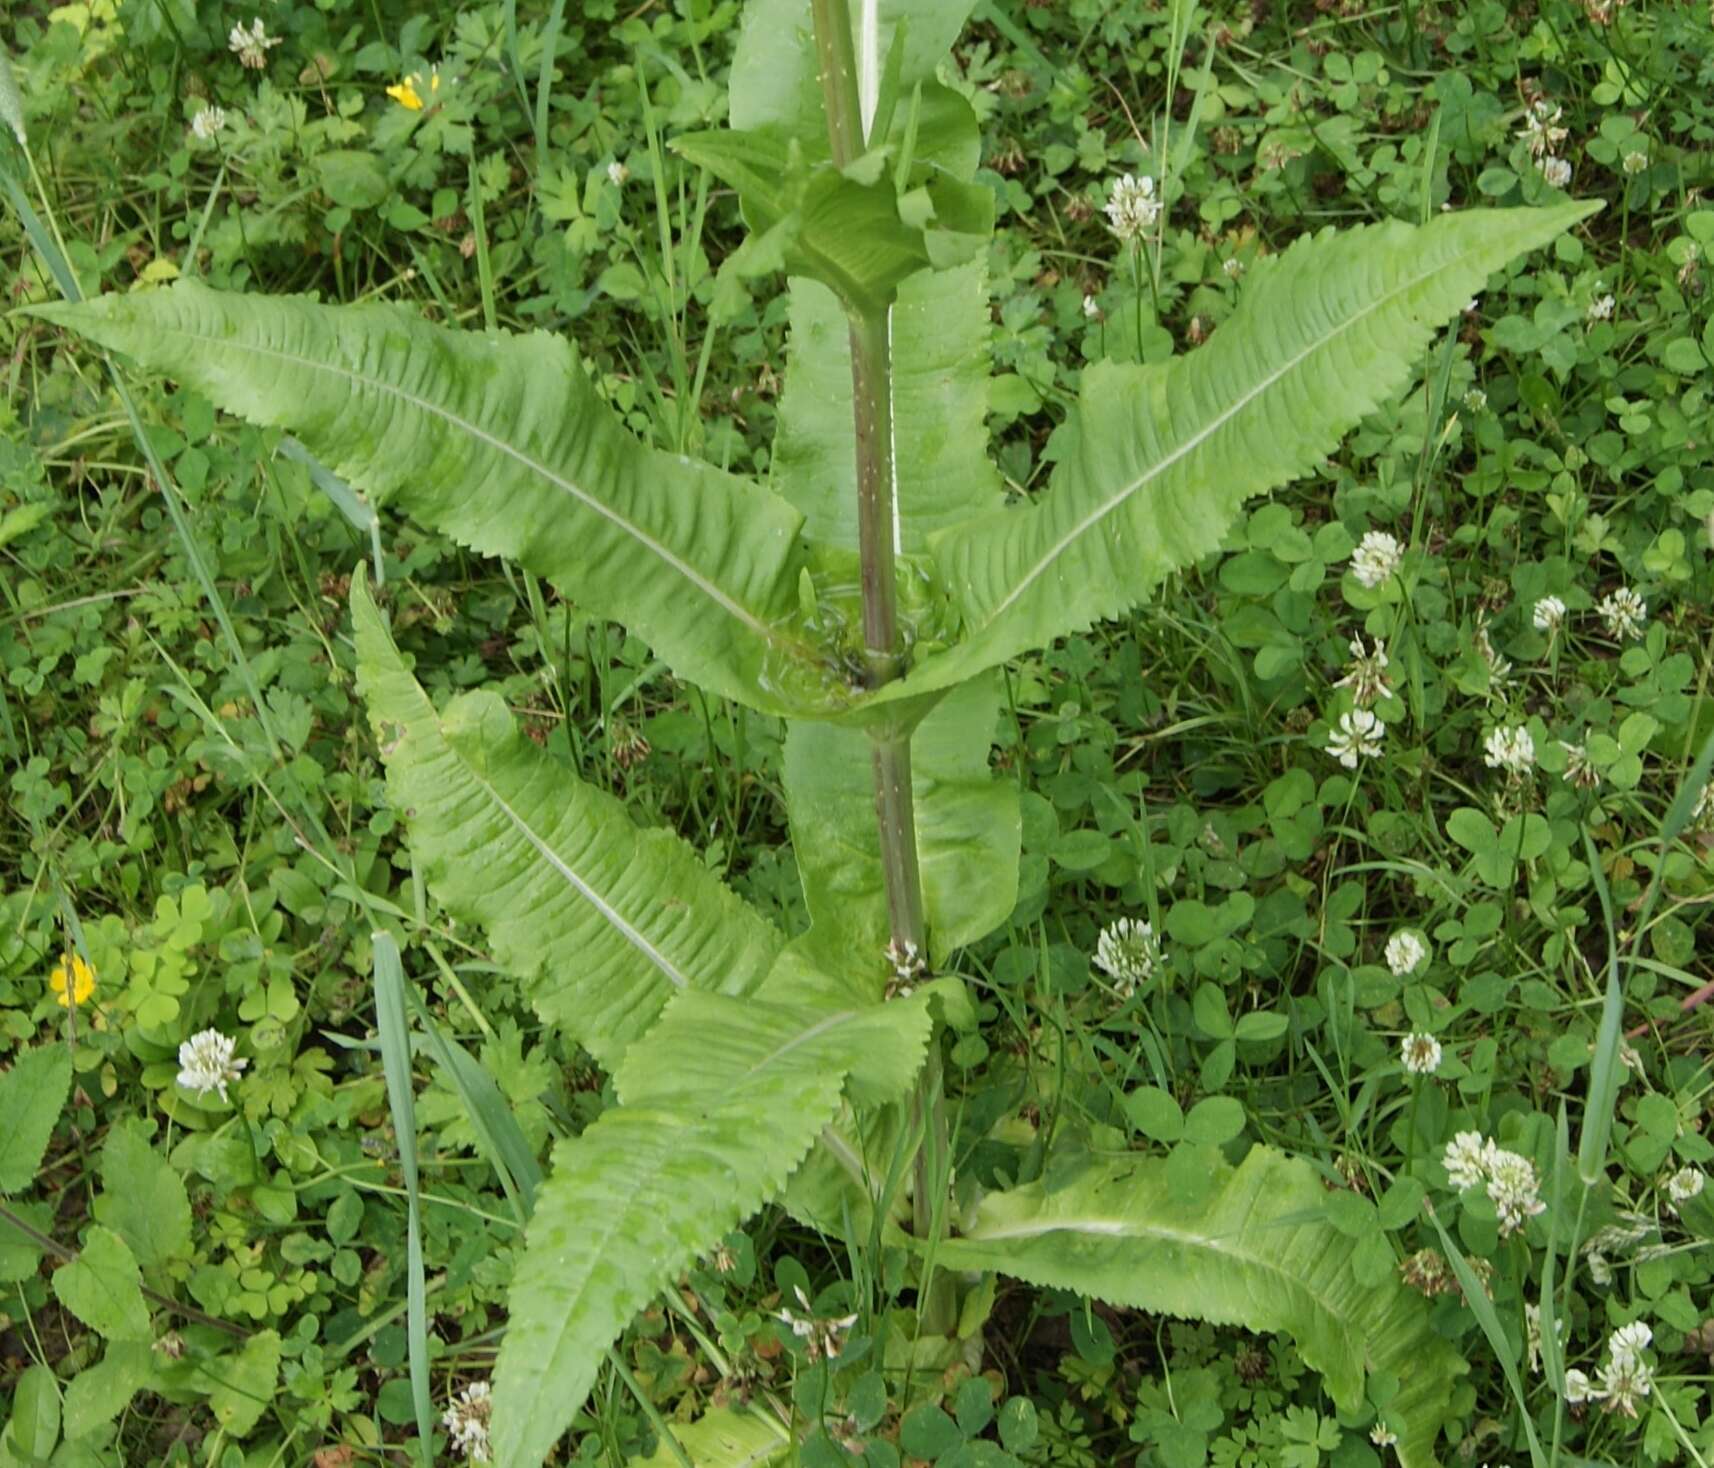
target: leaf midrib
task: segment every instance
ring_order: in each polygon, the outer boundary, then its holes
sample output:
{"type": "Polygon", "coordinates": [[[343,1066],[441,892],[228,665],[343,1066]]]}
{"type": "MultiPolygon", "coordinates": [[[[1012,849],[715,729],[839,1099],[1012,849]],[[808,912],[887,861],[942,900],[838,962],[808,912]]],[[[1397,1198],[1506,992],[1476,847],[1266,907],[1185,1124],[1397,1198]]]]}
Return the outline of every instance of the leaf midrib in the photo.
{"type": "Polygon", "coordinates": [[[1311,344],[1256,385],[1194,435],[1092,511],[1056,542],[1017,583],[1012,590],[982,621],[983,631],[999,620],[1075,541],[1175,464],[1250,405],[1252,401],[1297,367],[1310,355],[1321,350],[1358,323],[1443,271],[1450,270],[1481,251],[1482,246],[1474,246],[1414,277],[1384,295],[1311,344]]]}
{"type": "Polygon", "coordinates": [[[545,464],[458,414],[392,383],[339,366],[283,350],[198,332],[181,326],[157,326],[158,330],[175,334],[191,342],[269,358],[301,368],[342,377],[354,384],[393,396],[423,412],[439,418],[511,458],[528,471],[565,492],[637,542],[749,630],[775,647],[797,647],[796,643],[781,634],[644,529],[545,464]]]}

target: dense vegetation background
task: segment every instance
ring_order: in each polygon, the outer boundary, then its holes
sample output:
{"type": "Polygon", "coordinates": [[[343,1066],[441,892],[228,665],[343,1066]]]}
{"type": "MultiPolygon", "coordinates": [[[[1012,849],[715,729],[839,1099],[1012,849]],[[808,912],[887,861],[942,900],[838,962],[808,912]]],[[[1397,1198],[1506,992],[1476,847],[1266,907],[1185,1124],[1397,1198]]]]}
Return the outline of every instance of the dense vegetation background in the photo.
{"type": "MultiPolygon", "coordinates": [[[[1708,1194],[1714,802],[1696,758],[1714,729],[1714,446],[1710,432],[1714,40],[1703,4],[1225,4],[1187,6],[982,0],[947,76],[976,106],[1002,225],[989,258],[996,370],[988,420],[1010,488],[1027,496],[1069,447],[1057,428],[1090,360],[1160,360],[1219,330],[1257,257],[1325,225],[1581,195],[1608,207],[1477,297],[1398,404],[1368,420],[1316,477],[1254,508],[1227,547],[1132,618],[1012,666],[997,762],[1024,791],[1024,886],[1007,931],[961,955],[985,1022],[948,1053],[958,1168],[981,1182],[1183,1138],[1268,1141],[1323,1167],[1330,1218],[1434,1301],[1436,1327],[1468,1357],[1448,1459],[1527,1463],[1521,1419],[1554,1417],[1539,1363],[1544,1219],[1459,1203],[1456,1138],[1473,1129],[1549,1173],[1560,1108],[1582,1117],[1610,962],[1623,984],[1622,1086],[1599,1182],[1576,1200],[1582,1248],[1561,1347],[1591,1388],[1571,1409],[1556,1461],[1706,1463],[1713,1334],[1708,1194]],[[1126,174],[1160,181],[1160,215],[1122,240],[1107,209],[1126,174]],[[1484,1312],[1448,1272],[1451,1236],[1487,1284],[1484,1312]],[[1624,1383],[1612,1338],[1648,1344],[1624,1383]]],[[[398,1461],[413,1436],[401,1145],[421,1166],[437,1410],[450,1456],[473,1448],[518,1232],[446,1068],[420,1053],[414,1138],[394,1134],[373,1020],[374,914],[396,929],[423,1013],[488,1067],[537,1150],[595,1117],[609,1098],[595,1065],[541,1030],[510,976],[424,894],[353,691],[347,587],[360,561],[384,584],[396,632],[433,692],[494,684],[537,740],[649,822],[669,824],[788,930],[804,922],[782,814],[777,723],[677,685],[641,644],[535,583],[328,489],[278,443],[123,365],[154,468],[99,357],[38,321],[0,318],[0,763],[0,1044],[68,1047],[75,1077],[42,1169],[9,1167],[33,1082],[15,1069],[0,1126],[0,1283],[9,1460],[77,1463],[398,1461]],[[140,1327],[89,1304],[117,1236],[155,1292],[140,1327]]],[[[765,477],[785,354],[784,305],[767,278],[717,292],[713,270],[742,236],[733,200],[664,144],[722,119],[738,4],[96,1],[7,8],[17,99],[0,96],[0,272],[14,306],[59,294],[28,231],[51,235],[90,295],[195,275],[220,288],[410,302],[436,322],[567,332],[639,437],[765,477]]],[[[768,1212],[629,1334],[566,1452],[613,1465],[658,1451],[629,1376],[666,1420],[752,1397],[823,1425],[804,1461],[981,1463],[1368,1466],[1387,1459],[1384,1383],[1362,1417],[1337,1416],[1289,1345],[1010,1287],[994,1303],[983,1356],[908,1403],[863,1378],[835,1403],[807,1391],[797,1288],[832,1322],[851,1300],[845,1247],[768,1212]]]]}

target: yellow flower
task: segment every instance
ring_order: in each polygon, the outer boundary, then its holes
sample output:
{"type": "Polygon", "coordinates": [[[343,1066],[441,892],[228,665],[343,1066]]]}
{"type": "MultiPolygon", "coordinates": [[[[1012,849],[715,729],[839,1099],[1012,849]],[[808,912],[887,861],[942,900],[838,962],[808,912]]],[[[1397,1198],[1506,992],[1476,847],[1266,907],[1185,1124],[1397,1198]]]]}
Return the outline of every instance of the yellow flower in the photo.
{"type": "MultiPolygon", "coordinates": [[[[424,79],[421,73],[412,73],[400,83],[386,88],[386,94],[411,111],[421,111],[425,104],[420,89],[424,79]]],[[[432,100],[438,92],[440,81],[437,68],[431,68],[427,81],[427,90],[432,100]]]]}
{"type": "Polygon", "coordinates": [[[61,1007],[80,1006],[89,999],[95,988],[94,972],[81,956],[73,954],[68,956],[71,975],[70,993],[68,997],[67,963],[55,967],[50,976],[50,989],[57,997],[57,1001],[61,1007]]]}

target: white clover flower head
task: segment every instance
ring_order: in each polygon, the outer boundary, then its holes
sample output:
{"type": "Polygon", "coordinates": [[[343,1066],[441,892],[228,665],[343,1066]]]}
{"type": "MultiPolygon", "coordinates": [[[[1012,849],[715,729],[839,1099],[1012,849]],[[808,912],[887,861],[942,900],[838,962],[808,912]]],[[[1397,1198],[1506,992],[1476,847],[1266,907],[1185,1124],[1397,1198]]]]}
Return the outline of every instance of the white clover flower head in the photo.
{"type": "Polygon", "coordinates": [[[1366,649],[1363,637],[1357,636],[1351,639],[1349,646],[1352,661],[1343,677],[1335,681],[1334,687],[1350,688],[1354,704],[1364,709],[1391,691],[1387,670],[1389,665],[1384,640],[1377,638],[1371,651],[1366,649]]]}
{"type": "Polygon", "coordinates": [[[1422,937],[1414,930],[1402,929],[1390,936],[1384,950],[1384,957],[1390,971],[1396,977],[1403,977],[1415,971],[1428,957],[1428,950],[1422,937]]]}
{"type": "Polygon", "coordinates": [[[1566,1369],[1564,1385],[1564,1398],[1567,1403],[1574,1404],[1598,1400],[1600,1395],[1592,1385],[1589,1376],[1579,1368],[1566,1369]]]}
{"type": "Polygon", "coordinates": [[[1622,167],[1625,174],[1634,176],[1647,170],[1649,166],[1649,157],[1645,151],[1637,149],[1626,152],[1622,160],[1622,167]]]}
{"type": "Polygon", "coordinates": [[[1518,777],[1528,772],[1536,759],[1533,739],[1528,730],[1521,725],[1495,727],[1487,736],[1484,747],[1484,762],[1489,768],[1504,769],[1510,776],[1518,777]]]}
{"type": "Polygon", "coordinates": [[[1108,202],[1105,207],[1112,233],[1122,242],[1128,243],[1138,238],[1155,224],[1161,211],[1161,204],[1155,196],[1156,185],[1153,177],[1125,174],[1112,185],[1108,202]]]}
{"type": "Polygon", "coordinates": [[[238,56],[243,66],[250,69],[262,69],[266,64],[268,50],[280,44],[282,38],[267,36],[261,18],[254,18],[248,30],[242,23],[235,24],[229,34],[229,50],[238,56]]]}
{"type": "Polygon", "coordinates": [[[1403,559],[1403,547],[1395,537],[1385,531],[1370,531],[1364,535],[1352,557],[1351,572],[1364,587],[1372,589],[1380,585],[1397,571],[1403,559]]]}
{"type": "Polygon", "coordinates": [[[1461,1192],[1485,1182],[1488,1170],[1488,1157],[1495,1147],[1477,1131],[1461,1131],[1445,1147],[1442,1163],[1454,1188],[1461,1192]]]}
{"type": "Polygon", "coordinates": [[[1376,758],[1382,753],[1385,727],[1374,713],[1368,709],[1358,708],[1340,715],[1337,726],[1329,735],[1326,750],[1348,769],[1356,769],[1360,758],[1376,758]]]}
{"type": "Polygon", "coordinates": [[[217,1090],[223,1103],[229,1100],[227,1086],[236,1083],[248,1062],[235,1056],[236,1041],[211,1027],[183,1042],[179,1049],[180,1070],[177,1079],[180,1085],[201,1095],[217,1090]]]}
{"type": "Polygon", "coordinates": [[[1706,1174],[1696,1168],[1686,1165],[1667,1177],[1665,1187],[1675,1213],[1679,1205],[1694,1199],[1704,1191],[1707,1181],[1706,1174]]]}
{"type": "Polygon", "coordinates": [[[1418,1075],[1432,1075],[1438,1070],[1443,1057],[1442,1046],[1434,1036],[1423,1032],[1413,1032],[1406,1035],[1401,1043],[1401,1063],[1407,1073],[1418,1075]]]}
{"type": "Polygon", "coordinates": [[[473,1462],[487,1462],[490,1457],[489,1425],[492,1405],[490,1383],[485,1379],[469,1383],[453,1397],[442,1418],[454,1450],[473,1462]]]}
{"type": "Polygon", "coordinates": [[[617,187],[621,187],[630,179],[630,171],[627,164],[622,161],[614,160],[607,165],[606,173],[611,183],[617,187]]]}
{"type": "Polygon", "coordinates": [[[1095,956],[1095,964],[1111,977],[1121,995],[1127,997],[1153,976],[1163,957],[1162,947],[1150,923],[1132,918],[1121,918],[1101,930],[1095,956]]]}
{"type": "Polygon", "coordinates": [[[1634,1365],[1642,1360],[1642,1352],[1648,1349],[1652,1342],[1652,1329],[1645,1321],[1634,1321],[1615,1330],[1609,1337],[1608,1350],[1613,1360],[1622,1364],[1634,1365]]]}
{"type": "Polygon", "coordinates": [[[191,134],[199,142],[210,142],[225,125],[227,118],[225,110],[217,106],[205,105],[193,116],[190,126],[191,134]]]}
{"type": "Polygon", "coordinates": [[[1082,301],[1082,312],[1086,319],[1095,320],[1100,318],[1101,312],[1098,302],[1093,294],[1084,294],[1082,301]]]}
{"type": "Polygon", "coordinates": [[[1398,1438],[1396,1433],[1382,1420],[1378,1420],[1372,1427],[1369,1435],[1372,1443],[1378,1447],[1388,1447],[1396,1445],[1398,1438]]]}
{"type": "Polygon", "coordinates": [[[1540,160],[1539,167],[1544,179],[1550,187],[1563,190],[1569,186],[1573,172],[1571,164],[1567,160],[1557,157],[1547,157],[1540,160]]]}
{"type": "Polygon", "coordinates": [[[1527,108],[1523,125],[1517,135],[1527,141],[1531,154],[1539,161],[1568,137],[1567,129],[1560,125],[1563,109],[1544,98],[1535,98],[1527,108]]]}
{"type": "Polygon", "coordinates": [[[1566,756],[1566,764],[1562,779],[1576,788],[1591,790],[1599,786],[1601,776],[1590,759],[1585,744],[1558,741],[1566,756]]]}
{"type": "Polygon", "coordinates": [[[1508,1235],[1521,1228],[1528,1219],[1545,1211],[1546,1205],[1539,1198],[1539,1179],[1533,1164],[1520,1154],[1496,1147],[1488,1156],[1487,1194],[1499,1215],[1501,1236],[1508,1235]]]}
{"type": "Polygon", "coordinates": [[[1612,319],[1616,303],[1615,298],[1612,293],[1605,293],[1592,300],[1586,311],[1586,318],[1592,322],[1612,319]]]}
{"type": "Polygon", "coordinates": [[[1640,637],[1646,624],[1647,603],[1629,586],[1620,586],[1601,600],[1595,608],[1610,636],[1617,640],[1640,637]]]}
{"type": "Polygon", "coordinates": [[[1486,409],[1488,400],[1487,395],[1483,389],[1474,386],[1465,391],[1463,401],[1467,409],[1473,413],[1480,413],[1486,409]]]}
{"type": "Polygon", "coordinates": [[[1564,624],[1567,614],[1567,606],[1563,599],[1555,595],[1549,595],[1536,600],[1532,612],[1532,623],[1537,630],[1545,632],[1551,637],[1559,631],[1564,624]]]}
{"type": "Polygon", "coordinates": [[[1244,265],[1242,260],[1236,256],[1230,256],[1223,261],[1222,268],[1228,278],[1236,279],[1244,272],[1244,265]]]}

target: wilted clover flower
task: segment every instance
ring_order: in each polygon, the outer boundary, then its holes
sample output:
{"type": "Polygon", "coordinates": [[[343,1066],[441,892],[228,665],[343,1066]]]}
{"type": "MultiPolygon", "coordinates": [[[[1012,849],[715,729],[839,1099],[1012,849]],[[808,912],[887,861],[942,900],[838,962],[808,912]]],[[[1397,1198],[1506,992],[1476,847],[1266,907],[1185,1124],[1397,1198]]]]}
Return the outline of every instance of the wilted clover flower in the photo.
{"type": "Polygon", "coordinates": [[[1533,157],[1540,161],[1569,136],[1567,129],[1559,124],[1563,109],[1544,98],[1536,98],[1527,108],[1523,125],[1517,135],[1526,140],[1533,157]]]}
{"type": "Polygon", "coordinates": [[[1126,174],[1114,183],[1105,209],[1112,232],[1124,243],[1133,241],[1154,225],[1160,214],[1161,204],[1155,197],[1155,180],[1146,174],[1140,177],[1126,174]]]}
{"type": "Polygon", "coordinates": [[[1549,595],[1536,600],[1532,613],[1532,623],[1537,630],[1545,632],[1551,637],[1558,632],[1563,625],[1567,614],[1567,607],[1563,599],[1555,595],[1549,595]]]}
{"type": "Polygon", "coordinates": [[[1363,538],[1352,557],[1351,572],[1364,587],[1374,589],[1395,573],[1402,561],[1403,547],[1395,537],[1385,531],[1369,531],[1363,538]]]}
{"type": "Polygon", "coordinates": [[[1385,727],[1372,711],[1359,708],[1340,715],[1337,726],[1329,736],[1326,748],[1345,768],[1356,769],[1360,758],[1375,757],[1382,752],[1385,727]]]}
{"type": "Polygon", "coordinates": [[[1403,977],[1415,971],[1427,957],[1427,947],[1418,933],[1408,929],[1403,929],[1391,935],[1384,949],[1384,957],[1390,971],[1396,977],[1403,977]]]}
{"type": "Polygon", "coordinates": [[[1391,691],[1387,671],[1389,663],[1383,639],[1376,639],[1372,651],[1367,651],[1362,636],[1352,637],[1349,646],[1352,661],[1344,676],[1336,681],[1334,686],[1349,688],[1354,703],[1361,708],[1367,707],[1391,691]]]}
{"type": "Polygon", "coordinates": [[[1401,1043],[1401,1063],[1406,1072],[1419,1075],[1432,1075],[1440,1066],[1443,1056],[1442,1046],[1436,1038],[1429,1034],[1421,1032],[1413,1032],[1405,1036],[1401,1043]]]}
{"type": "Polygon", "coordinates": [[[216,135],[225,125],[227,118],[226,112],[221,107],[209,105],[201,108],[193,117],[190,126],[191,133],[197,141],[206,143],[213,140],[216,135]]]}
{"type": "Polygon", "coordinates": [[[223,1103],[228,1100],[227,1085],[236,1083],[248,1061],[235,1057],[235,1040],[210,1027],[180,1045],[178,1084],[203,1095],[217,1090],[223,1103]]]}
{"type": "Polygon", "coordinates": [[[1600,601],[1596,608],[1610,636],[1616,639],[1639,637],[1646,623],[1646,602],[1628,586],[1621,586],[1600,601]]]}
{"type": "Polygon", "coordinates": [[[1122,917],[1103,929],[1098,939],[1095,957],[1095,964],[1113,978],[1120,994],[1128,996],[1151,977],[1162,959],[1163,950],[1149,922],[1122,917]]]}
{"type": "Polygon", "coordinates": [[[489,1424],[492,1404],[490,1383],[485,1379],[469,1383],[455,1396],[443,1415],[442,1421],[451,1439],[452,1448],[474,1462],[487,1462],[490,1457],[489,1424]]]}
{"type": "Polygon", "coordinates": [[[243,66],[250,69],[260,69],[266,66],[267,51],[281,43],[281,38],[267,36],[261,18],[254,18],[248,30],[242,23],[235,24],[229,34],[229,50],[238,56],[243,66]]]}
{"type": "Polygon", "coordinates": [[[1485,742],[1484,763],[1490,767],[1503,769],[1513,776],[1520,776],[1526,773],[1534,763],[1535,753],[1532,736],[1524,726],[1499,726],[1489,733],[1485,742]]]}
{"type": "Polygon", "coordinates": [[[811,1364],[824,1358],[831,1360],[839,1356],[843,1334],[858,1319],[855,1313],[836,1318],[820,1319],[815,1316],[809,1299],[801,1287],[794,1286],[794,1293],[802,1309],[802,1315],[785,1307],[773,1313],[789,1327],[793,1335],[804,1342],[806,1354],[811,1364]]]}
{"type": "Polygon", "coordinates": [[[1706,1175],[1699,1169],[1686,1165],[1668,1177],[1665,1185],[1674,1213],[1678,1205],[1692,1200],[1703,1192],[1707,1182],[1706,1175]]]}
{"type": "Polygon", "coordinates": [[[1580,742],[1574,743],[1560,741],[1560,745],[1566,756],[1566,764],[1563,776],[1566,782],[1577,788],[1593,790],[1600,784],[1600,774],[1589,757],[1586,746],[1580,742]]]}

